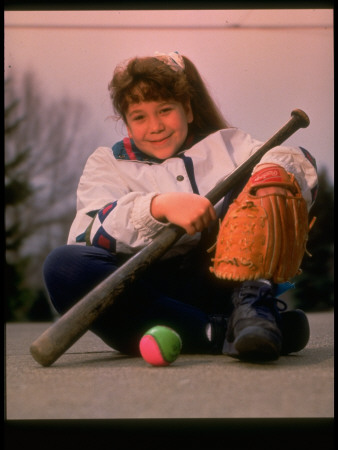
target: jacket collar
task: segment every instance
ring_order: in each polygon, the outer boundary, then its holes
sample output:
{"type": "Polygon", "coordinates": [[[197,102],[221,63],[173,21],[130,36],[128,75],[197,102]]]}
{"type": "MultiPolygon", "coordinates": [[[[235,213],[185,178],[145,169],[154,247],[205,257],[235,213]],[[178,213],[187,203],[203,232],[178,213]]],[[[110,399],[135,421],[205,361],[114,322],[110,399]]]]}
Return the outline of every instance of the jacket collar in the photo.
{"type": "Polygon", "coordinates": [[[112,148],[114,156],[117,160],[139,161],[144,162],[157,163],[161,163],[162,160],[147,155],[137,148],[133,140],[126,136],[122,141],[117,142],[112,148]]]}
{"type": "MultiPolygon", "coordinates": [[[[117,142],[112,148],[114,156],[117,160],[136,161],[144,162],[149,163],[155,163],[159,164],[163,162],[163,160],[147,155],[137,148],[133,140],[126,136],[122,141],[117,142]]],[[[192,136],[189,136],[187,139],[180,152],[185,150],[189,148],[198,141],[192,136]]]]}

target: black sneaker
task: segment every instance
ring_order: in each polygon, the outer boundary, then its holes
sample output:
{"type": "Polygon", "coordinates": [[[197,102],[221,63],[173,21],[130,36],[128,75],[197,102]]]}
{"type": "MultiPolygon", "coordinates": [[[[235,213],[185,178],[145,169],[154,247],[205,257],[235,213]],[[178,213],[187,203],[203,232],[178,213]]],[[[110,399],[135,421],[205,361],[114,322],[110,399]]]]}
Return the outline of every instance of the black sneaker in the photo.
{"type": "Polygon", "coordinates": [[[310,330],[309,323],[307,317],[303,311],[299,309],[294,310],[286,311],[280,313],[280,327],[282,334],[283,340],[280,355],[286,355],[291,353],[298,352],[306,347],[310,337],[310,330]]]}
{"type": "Polygon", "coordinates": [[[209,320],[209,324],[207,325],[206,334],[208,339],[210,343],[210,354],[222,354],[223,345],[225,339],[228,326],[228,318],[223,314],[209,314],[208,316],[209,320]]]}
{"type": "Polygon", "coordinates": [[[233,301],[234,309],[229,319],[227,332],[223,347],[223,353],[246,361],[269,361],[278,359],[280,355],[299,351],[306,346],[309,339],[309,325],[305,314],[300,310],[282,312],[288,307],[282,300],[274,298],[272,284],[266,281],[245,281],[234,294],[233,301]],[[279,302],[283,307],[278,307],[279,302]]]}

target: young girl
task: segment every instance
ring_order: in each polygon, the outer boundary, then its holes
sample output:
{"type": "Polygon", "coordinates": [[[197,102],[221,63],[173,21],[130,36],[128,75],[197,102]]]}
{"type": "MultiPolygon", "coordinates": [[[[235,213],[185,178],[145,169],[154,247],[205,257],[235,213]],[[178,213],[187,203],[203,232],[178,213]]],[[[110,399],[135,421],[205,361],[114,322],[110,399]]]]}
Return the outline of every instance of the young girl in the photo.
{"type": "MultiPolygon", "coordinates": [[[[224,217],[229,206],[247,183],[247,178],[214,206],[203,196],[263,144],[242,131],[229,126],[210,96],[196,68],[188,58],[175,52],[131,59],[116,68],[109,89],[115,111],[126,125],[128,136],[111,148],[100,147],[89,157],[78,187],[76,216],[71,228],[67,245],[55,249],[48,257],[44,266],[45,281],[52,303],[61,315],[100,282],[147,244],[171,223],[184,228],[186,233],[161,260],[151,266],[141,278],[133,283],[93,325],[91,329],[115,350],[132,355],[139,355],[139,341],[146,330],[155,325],[166,325],[176,330],[183,340],[182,353],[226,353],[242,359],[276,359],[279,355],[301,350],[308,341],[308,323],[302,311],[279,313],[274,295],[276,285],[267,280],[239,283],[218,279],[209,270],[211,258],[207,250],[216,240],[220,220],[224,217]],[[256,329],[256,334],[242,337],[248,326],[256,329]],[[240,338],[241,346],[233,345],[240,338]]],[[[268,152],[253,172],[272,166],[295,175],[309,210],[313,202],[317,181],[316,170],[312,159],[304,149],[279,146],[268,152]]]]}

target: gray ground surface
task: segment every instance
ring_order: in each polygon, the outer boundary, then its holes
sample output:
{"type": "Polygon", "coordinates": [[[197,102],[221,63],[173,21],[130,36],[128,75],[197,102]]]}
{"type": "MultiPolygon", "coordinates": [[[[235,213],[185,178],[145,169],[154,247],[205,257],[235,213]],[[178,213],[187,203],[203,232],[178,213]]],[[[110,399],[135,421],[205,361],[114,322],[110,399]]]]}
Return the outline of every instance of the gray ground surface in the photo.
{"type": "Polygon", "coordinates": [[[262,364],[245,363],[226,356],[192,355],[181,355],[171,366],[158,368],[150,366],[141,358],[126,357],[109,348],[91,332],[87,333],[50,367],[41,367],[30,355],[29,346],[51,323],[6,324],[6,369],[5,388],[6,415],[8,420],[75,419],[143,419],[210,418],[333,418],[334,360],[334,347],[333,312],[309,313],[311,336],[308,346],[300,353],[282,357],[278,361],[262,364]]]}

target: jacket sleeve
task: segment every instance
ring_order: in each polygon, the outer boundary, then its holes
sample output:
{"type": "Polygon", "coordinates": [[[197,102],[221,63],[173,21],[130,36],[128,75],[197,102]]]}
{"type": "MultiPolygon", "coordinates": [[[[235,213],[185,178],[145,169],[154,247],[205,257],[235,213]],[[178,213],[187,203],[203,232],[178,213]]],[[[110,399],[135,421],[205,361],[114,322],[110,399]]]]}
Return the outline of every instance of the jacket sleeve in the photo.
{"type": "MultiPolygon", "coordinates": [[[[315,159],[308,151],[301,147],[292,147],[281,145],[273,148],[267,152],[256,166],[253,171],[254,172],[259,169],[259,165],[267,163],[272,163],[282,166],[288,172],[294,174],[299,185],[309,211],[315,200],[318,188],[318,180],[316,163],[315,159]]],[[[249,156],[256,152],[264,143],[256,139],[249,134],[239,129],[227,129],[220,132],[223,136],[224,144],[230,157],[233,159],[235,167],[247,160],[249,156]]]]}
{"type": "Polygon", "coordinates": [[[69,233],[68,244],[78,244],[98,246],[115,253],[131,254],[143,247],[160,231],[167,226],[153,218],[150,212],[150,205],[153,197],[159,193],[155,192],[131,192],[120,175],[117,167],[117,163],[109,148],[99,147],[88,159],[79,183],[77,193],[77,212],[69,233]]]}

